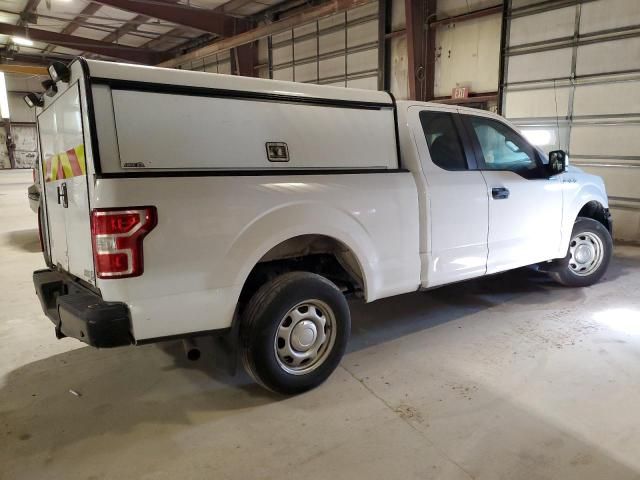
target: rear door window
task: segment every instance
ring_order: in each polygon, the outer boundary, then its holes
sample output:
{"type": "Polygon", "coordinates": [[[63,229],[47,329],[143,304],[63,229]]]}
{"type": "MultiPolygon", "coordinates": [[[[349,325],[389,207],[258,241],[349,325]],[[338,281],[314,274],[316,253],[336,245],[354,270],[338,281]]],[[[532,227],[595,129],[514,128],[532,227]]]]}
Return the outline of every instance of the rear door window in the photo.
{"type": "Polygon", "coordinates": [[[453,114],[445,112],[427,111],[422,111],[420,114],[420,120],[432,161],[436,165],[446,170],[453,171],[467,170],[468,166],[460,135],[453,114]]]}

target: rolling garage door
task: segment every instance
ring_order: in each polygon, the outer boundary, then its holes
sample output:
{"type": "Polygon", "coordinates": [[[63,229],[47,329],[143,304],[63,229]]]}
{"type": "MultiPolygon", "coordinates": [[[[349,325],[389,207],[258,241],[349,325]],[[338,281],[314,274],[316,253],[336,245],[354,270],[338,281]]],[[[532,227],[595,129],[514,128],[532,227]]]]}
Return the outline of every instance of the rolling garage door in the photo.
{"type": "Polygon", "coordinates": [[[545,0],[509,0],[505,25],[502,101],[502,113],[521,127],[527,137],[546,151],[560,148],[569,152],[571,163],[605,178],[615,223],[615,238],[640,242],[640,2],[636,0],[545,0]]]}

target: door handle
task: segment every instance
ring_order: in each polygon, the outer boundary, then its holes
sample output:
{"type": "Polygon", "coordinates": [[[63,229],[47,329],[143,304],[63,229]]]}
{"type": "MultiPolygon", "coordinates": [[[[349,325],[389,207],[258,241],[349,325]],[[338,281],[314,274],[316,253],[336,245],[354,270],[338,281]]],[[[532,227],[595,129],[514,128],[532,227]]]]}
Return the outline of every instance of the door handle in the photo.
{"type": "Polygon", "coordinates": [[[497,200],[502,199],[507,199],[509,196],[510,192],[507,188],[501,187],[493,187],[492,190],[492,197],[497,200]]]}
{"type": "Polygon", "coordinates": [[[57,200],[58,204],[62,204],[63,208],[68,208],[68,202],[67,187],[66,183],[62,183],[61,185],[57,187],[57,200]]]}

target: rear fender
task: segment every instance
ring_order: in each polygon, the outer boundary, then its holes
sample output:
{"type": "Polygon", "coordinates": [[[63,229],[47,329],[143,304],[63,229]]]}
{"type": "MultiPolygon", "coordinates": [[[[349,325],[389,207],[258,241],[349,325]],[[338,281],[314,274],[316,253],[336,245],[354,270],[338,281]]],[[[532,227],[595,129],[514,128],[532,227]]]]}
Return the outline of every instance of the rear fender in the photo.
{"type": "Polygon", "coordinates": [[[363,225],[347,212],[325,204],[312,202],[302,202],[282,206],[266,212],[247,225],[234,240],[226,256],[225,262],[229,268],[236,268],[234,286],[238,287],[238,294],[255,265],[273,248],[283,242],[297,236],[309,234],[325,235],[340,242],[354,254],[363,276],[365,298],[369,301],[375,298],[381,282],[374,269],[379,257],[372,239],[363,225]]]}

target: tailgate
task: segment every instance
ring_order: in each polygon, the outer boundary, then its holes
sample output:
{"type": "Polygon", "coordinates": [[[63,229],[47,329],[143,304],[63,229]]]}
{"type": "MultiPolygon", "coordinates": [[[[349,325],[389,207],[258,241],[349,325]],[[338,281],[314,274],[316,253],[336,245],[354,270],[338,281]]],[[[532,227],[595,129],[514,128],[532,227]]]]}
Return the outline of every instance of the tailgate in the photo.
{"type": "Polygon", "coordinates": [[[81,80],[77,80],[64,91],[57,94],[39,115],[37,120],[40,139],[42,166],[43,192],[51,260],[57,267],[91,283],[95,284],[90,226],[90,213],[82,113],[80,90],[81,80]]]}

